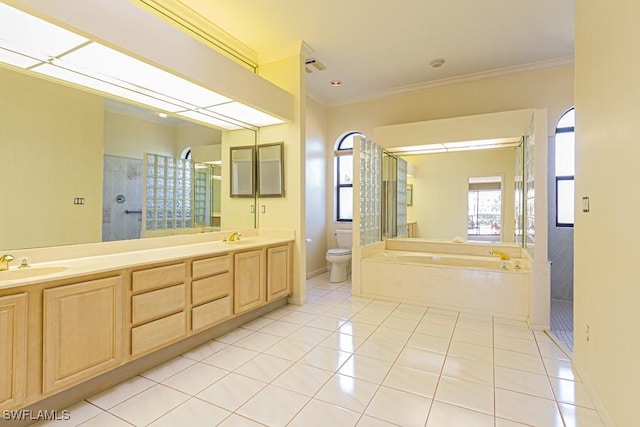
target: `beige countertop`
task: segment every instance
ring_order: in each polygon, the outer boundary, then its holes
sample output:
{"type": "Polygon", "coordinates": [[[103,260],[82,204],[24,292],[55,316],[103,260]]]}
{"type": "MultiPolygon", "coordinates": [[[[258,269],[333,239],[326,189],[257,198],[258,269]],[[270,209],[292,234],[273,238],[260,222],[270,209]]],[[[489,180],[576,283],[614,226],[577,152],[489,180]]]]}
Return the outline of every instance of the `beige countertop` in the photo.
{"type": "Polygon", "coordinates": [[[7,279],[2,277],[13,275],[15,270],[23,270],[13,265],[8,271],[0,271],[0,290],[47,282],[55,280],[66,279],[129,268],[133,268],[150,264],[203,256],[221,254],[280,244],[293,241],[292,236],[248,236],[234,242],[213,241],[149,249],[128,251],[119,253],[58,260],[49,262],[35,263],[25,269],[25,274],[29,274],[27,269],[32,268],[34,273],[52,267],[67,267],[65,270],[41,275],[7,279]]]}

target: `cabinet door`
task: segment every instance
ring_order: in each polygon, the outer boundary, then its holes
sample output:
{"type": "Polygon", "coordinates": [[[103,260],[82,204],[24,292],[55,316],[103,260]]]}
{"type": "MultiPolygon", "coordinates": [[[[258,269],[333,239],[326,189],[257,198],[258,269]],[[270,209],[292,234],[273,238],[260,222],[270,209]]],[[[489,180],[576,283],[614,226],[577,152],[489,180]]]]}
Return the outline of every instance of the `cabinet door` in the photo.
{"type": "Polygon", "coordinates": [[[264,260],[263,249],[238,253],[234,254],[234,313],[237,314],[245,312],[263,305],[266,301],[266,293],[264,260]]]}
{"type": "Polygon", "coordinates": [[[26,389],[26,348],[27,326],[27,295],[23,293],[15,295],[0,297],[0,335],[1,339],[0,348],[0,410],[19,406],[25,397],[26,389]]]}
{"type": "Polygon", "coordinates": [[[44,313],[43,342],[44,346],[43,363],[43,381],[44,393],[54,392],[92,377],[120,364],[122,356],[123,304],[121,276],[102,279],[47,289],[43,292],[44,313]]]}
{"type": "Polygon", "coordinates": [[[267,299],[271,301],[288,295],[290,291],[290,266],[291,268],[289,245],[284,245],[267,249],[267,299]]]}

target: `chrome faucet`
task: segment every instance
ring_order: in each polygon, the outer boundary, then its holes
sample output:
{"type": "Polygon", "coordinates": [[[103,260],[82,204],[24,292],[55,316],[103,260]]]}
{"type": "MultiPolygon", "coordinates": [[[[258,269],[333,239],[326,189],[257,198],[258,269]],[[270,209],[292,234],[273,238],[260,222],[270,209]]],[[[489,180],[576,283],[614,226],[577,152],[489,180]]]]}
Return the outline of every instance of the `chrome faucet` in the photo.
{"type": "Polygon", "coordinates": [[[496,255],[499,256],[501,260],[510,260],[510,259],[509,255],[504,252],[496,250],[491,250],[488,252],[492,255],[496,255]]]}
{"type": "Polygon", "coordinates": [[[233,241],[240,240],[241,235],[242,234],[238,232],[234,232],[229,236],[228,241],[233,241]]]}
{"type": "Polygon", "coordinates": [[[15,259],[14,256],[13,256],[9,254],[5,254],[5,255],[0,256],[0,271],[4,271],[9,269],[9,263],[15,259]]]}

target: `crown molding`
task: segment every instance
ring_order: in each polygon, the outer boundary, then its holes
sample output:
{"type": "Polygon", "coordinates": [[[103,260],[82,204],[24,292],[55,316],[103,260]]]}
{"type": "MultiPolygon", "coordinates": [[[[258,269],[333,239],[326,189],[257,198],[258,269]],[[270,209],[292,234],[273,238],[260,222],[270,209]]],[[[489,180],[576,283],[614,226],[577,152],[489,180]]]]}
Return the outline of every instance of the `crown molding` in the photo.
{"type": "Polygon", "coordinates": [[[295,56],[301,55],[306,57],[307,53],[313,51],[305,42],[301,41],[296,41],[289,44],[279,49],[266,52],[260,52],[257,57],[259,65],[264,64],[295,56]]]}
{"type": "Polygon", "coordinates": [[[370,101],[393,96],[410,94],[437,88],[449,86],[481,80],[505,76],[554,68],[559,68],[567,66],[574,65],[574,56],[566,56],[557,58],[509,67],[500,68],[483,72],[475,73],[410,85],[394,88],[388,90],[371,93],[365,96],[359,96],[337,100],[326,105],[329,107],[335,107],[370,101]]]}

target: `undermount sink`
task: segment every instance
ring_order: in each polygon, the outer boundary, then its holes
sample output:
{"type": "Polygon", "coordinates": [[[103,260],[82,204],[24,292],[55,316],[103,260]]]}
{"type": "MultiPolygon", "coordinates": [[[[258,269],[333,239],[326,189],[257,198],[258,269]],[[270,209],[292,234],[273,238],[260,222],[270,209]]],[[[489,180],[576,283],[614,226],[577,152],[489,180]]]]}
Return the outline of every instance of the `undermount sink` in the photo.
{"type": "Polygon", "coordinates": [[[58,273],[68,270],[69,267],[65,266],[45,266],[41,267],[34,267],[18,268],[4,271],[0,271],[0,281],[7,280],[12,280],[28,278],[51,274],[58,273]]]}

